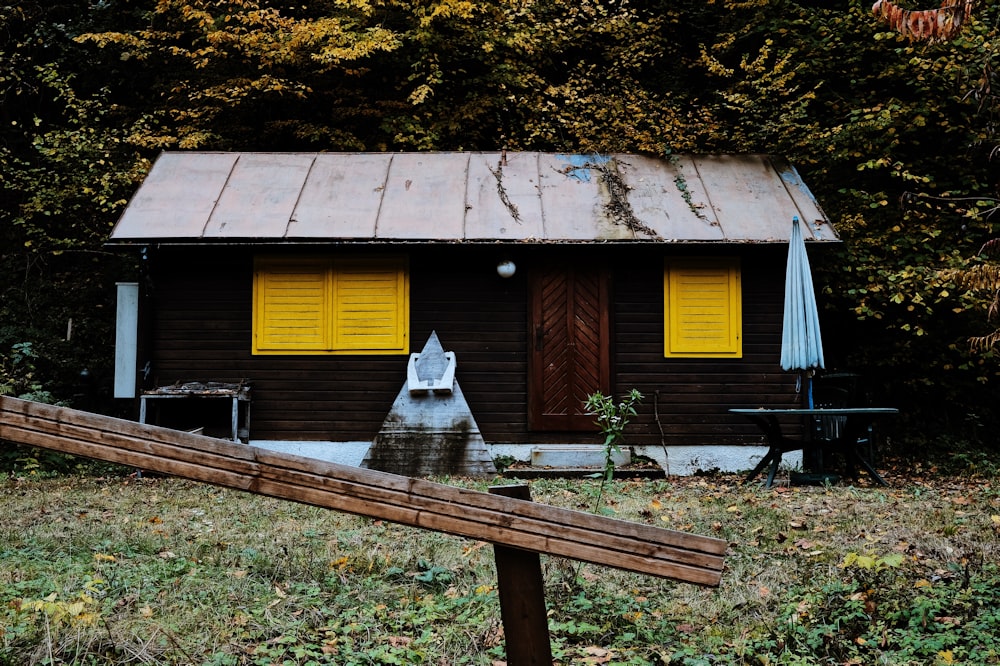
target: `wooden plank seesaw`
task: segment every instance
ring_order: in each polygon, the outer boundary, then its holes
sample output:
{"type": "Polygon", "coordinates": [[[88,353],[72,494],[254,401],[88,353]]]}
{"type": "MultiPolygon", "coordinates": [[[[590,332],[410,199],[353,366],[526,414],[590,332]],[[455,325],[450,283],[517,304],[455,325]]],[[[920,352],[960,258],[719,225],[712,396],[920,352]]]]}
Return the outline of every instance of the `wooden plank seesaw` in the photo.
{"type": "MultiPolygon", "coordinates": [[[[720,582],[727,541],[531,502],[526,493],[495,489],[491,494],[423,480],[275,452],[218,439],[65,408],[0,396],[0,440],[40,447],[249,492],[493,543],[497,547],[557,556],[707,586],[717,586],[720,582]]],[[[537,657],[545,651],[531,648],[521,661],[507,659],[510,665],[547,662],[537,657]]],[[[507,638],[520,635],[503,619],[507,638]]],[[[546,617],[542,599],[541,618],[546,617]]]]}

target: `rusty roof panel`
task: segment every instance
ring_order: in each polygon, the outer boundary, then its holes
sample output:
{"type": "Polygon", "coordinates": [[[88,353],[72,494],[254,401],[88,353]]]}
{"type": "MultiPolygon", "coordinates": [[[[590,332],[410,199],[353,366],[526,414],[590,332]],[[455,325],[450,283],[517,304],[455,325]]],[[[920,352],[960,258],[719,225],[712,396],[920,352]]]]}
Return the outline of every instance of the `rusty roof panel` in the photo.
{"type": "Polygon", "coordinates": [[[804,233],[809,240],[838,241],[834,230],[794,168],[783,159],[760,155],[683,156],[664,159],[634,155],[584,155],[537,153],[163,153],[112,231],[111,242],[248,242],[259,243],[343,241],[362,242],[524,242],[567,243],[624,242],[786,242],[794,215],[802,219],[804,233]]]}
{"type": "MultiPolygon", "coordinates": [[[[786,191],[796,206],[801,212],[800,219],[803,223],[802,230],[803,238],[819,241],[838,241],[839,237],[818,205],[814,197],[794,167],[786,162],[777,168],[779,175],[786,191]]],[[[790,232],[780,235],[780,240],[785,241],[790,232]]]]}
{"type": "Polygon", "coordinates": [[[465,229],[466,238],[470,240],[517,240],[522,241],[544,238],[544,228],[540,195],[538,153],[512,153],[508,155],[474,154],[469,163],[469,183],[465,229]]]}
{"type": "Polygon", "coordinates": [[[632,240],[634,236],[627,227],[614,224],[608,213],[606,190],[602,191],[604,169],[614,169],[610,156],[591,155],[541,154],[539,160],[545,238],[559,238],[569,241],[620,240],[632,240]]]}
{"type": "Polygon", "coordinates": [[[628,199],[636,219],[644,226],[657,231],[658,235],[665,240],[706,241],[726,241],[713,209],[707,204],[708,198],[702,181],[697,177],[691,157],[678,157],[669,161],[634,155],[618,159],[618,169],[623,179],[630,187],[628,199]]]}
{"type": "Polygon", "coordinates": [[[221,239],[232,238],[283,238],[306,177],[314,160],[315,156],[304,154],[256,153],[241,154],[231,172],[228,182],[220,194],[218,203],[205,228],[204,237],[221,239]]]}
{"type": "Polygon", "coordinates": [[[386,177],[392,155],[385,153],[361,153],[351,155],[351,160],[337,154],[317,154],[307,180],[302,184],[302,191],[288,227],[286,239],[334,238],[361,239],[373,238],[386,184],[386,177]]]}
{"type": "Polygon", "coordinates": [[[744,237],[750,233],[759,234],[761,227],[759,220],[785,219],[790,229],[790,222],[780,209],[787,204],[787,196],[775,197],[774,187],[776,180],[768,162],[756,160],[747,160],[740,156],[699,156],[693,160],[694,170],[704,185],[710,204],[719,219],[725,237],[744,237]]]}
{"type": "Polygon", "coordinates": [[[402,153],[394,155],[389,168],[386,189],[375,233],[375,239],[426,240],[449,240],[464,239],[465,197],[470,153],[402,153]]]}
{"type": "Polygon", "coordinates": [[[114,231],[113,238],[123,240],[174,237],[200,237],[222,191],[230,172],[238,157],[237,153],[202,153],[198,154],[164,153],[158,159],[141,187],[129,203],[114,231]]]}
{"type": "Polygon", "coordinates": [[[818,211],[817,207],[805,210],[800,209],[796,200],[790,196],[787,186],[770,158],[755,156],[714,155],[695,157],[693,161],[697,175],[704,185],[709,204],[714,210],[720,222],[724,236],[729,239],[750,238],[761,242],[774,241],[786,242],[790,235],[790,209],[811,228],[818,211]]]}

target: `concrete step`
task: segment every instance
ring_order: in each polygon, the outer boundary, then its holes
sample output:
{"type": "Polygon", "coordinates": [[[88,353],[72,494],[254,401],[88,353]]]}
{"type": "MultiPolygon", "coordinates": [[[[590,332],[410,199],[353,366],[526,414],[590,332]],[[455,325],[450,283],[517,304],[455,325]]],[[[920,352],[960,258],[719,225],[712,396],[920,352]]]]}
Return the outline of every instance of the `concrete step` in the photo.
{"type": "MultiPolygon", "coordinates": [[[[569,468],[594,468],[603,469],[605,464],[605,447],[598,445],[545,445],[534,447],[531,452],[530,464],[534,467],[569,468]]],[[[612,452],[612,460],[617,467],[631,464],[631,449],[624,448],[619,451],[612,452]]]]}

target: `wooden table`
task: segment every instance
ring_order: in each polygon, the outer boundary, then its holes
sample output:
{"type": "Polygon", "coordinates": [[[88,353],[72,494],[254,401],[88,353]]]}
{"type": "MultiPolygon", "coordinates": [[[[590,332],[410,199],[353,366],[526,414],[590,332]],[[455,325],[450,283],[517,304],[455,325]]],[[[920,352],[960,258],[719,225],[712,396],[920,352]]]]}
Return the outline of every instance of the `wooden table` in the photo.
{"type": "Polygon", "coordinates": [[[790,451],[801,450],[805,452],[828,450],[837,452],[844,456],[849,472],[853,475],[856,466],[862,468],[878,483],[883,486],[888,485],[872,466],[857,450],[858,441],[865,433],[872,420],[881,416],[897,414],[899,409],[870,407],[866,408],[847,408],[729,409],[730,413],[743,415],[756,424],[765,436],[769,447],[768,452],[747,477],[746,481],[750,481],[766,467],[770,465],[767,480],[767,487],[771,487],[783,454],[790,451]],[[798,439],[786,436],[782,431],[780,416],[833,417],[845,417],[844,422],[834,437],[829,439],[819,438],[798,439]]]}

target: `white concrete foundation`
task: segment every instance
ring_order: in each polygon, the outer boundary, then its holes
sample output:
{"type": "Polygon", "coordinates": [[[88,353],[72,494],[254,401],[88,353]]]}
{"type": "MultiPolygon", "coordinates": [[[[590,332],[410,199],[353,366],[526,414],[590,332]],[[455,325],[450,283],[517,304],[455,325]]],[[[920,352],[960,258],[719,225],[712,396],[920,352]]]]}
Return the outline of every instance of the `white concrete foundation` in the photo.
{"type": "MultiPolygon", "coordinates": [[[[729,473],[747,471],[753,468],[767,452],[767,447],[754,445],[730,446],[691,445],[666,447],[654,446],[629,447],[634,456],[644,456],[656,461],[671,476],[688,476],[701,472],[719,471],[729,473]]],[[[269,450],[312,458],[350,466],[360,466],[371,442],[355,441],[343,442],[252,440],[251,445],[269,450]]],[[[543,449],[551,452],[559,447],[548,445],[487,443],[487,449],[493,459],[502,456],[509,456],[518,461],[532,462],[532,450],[543,449]]],[[[586,466],[592,464],[594,445],[567,445],[567,450],[587,451],[586,462],[574,462],[574,458],[560,455],[560,466],[586,466]]],[[[800,451],[783,455],[782,469],[801,470],[802,462],[800,451]]],[[[603,449],[597,464],[603,465],[603,449]]],[[[544,464],[554,466],[552,462],[533,464],[544,464]]]]}
{"type": "Polygon", "coordinates": [[[250,445],[272,451],[322,460],[326,462],[359,467],[371,444],[367,441],[341,442],[317,441],[295,441],[251,440],[250,445]]]}
{"type": "MultiPolygon", "coordinates": [[[[687,446],[670,446],[665,453],[663,446],[634,447],[634,454],[646,456],[656,461],[670,476],[688,476],[703,472],[718,471],[728,473],[748,471],[754,468],[766,454],[769,449],[765,446],[724,446],[691,445],[687,446]]],[[[782,456],[781,469],[801,469],[802,463],[801,452],[791,452],[782,456]]]]}

